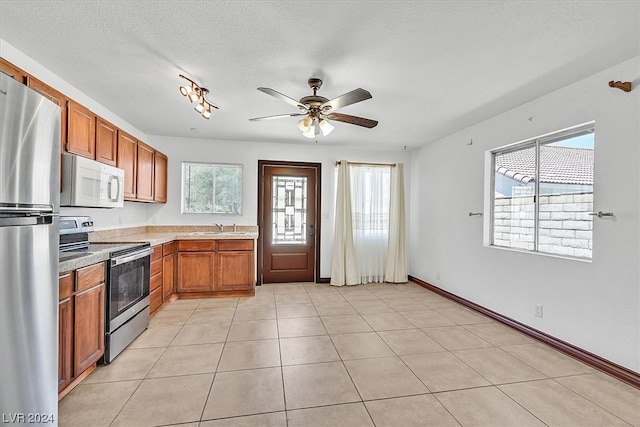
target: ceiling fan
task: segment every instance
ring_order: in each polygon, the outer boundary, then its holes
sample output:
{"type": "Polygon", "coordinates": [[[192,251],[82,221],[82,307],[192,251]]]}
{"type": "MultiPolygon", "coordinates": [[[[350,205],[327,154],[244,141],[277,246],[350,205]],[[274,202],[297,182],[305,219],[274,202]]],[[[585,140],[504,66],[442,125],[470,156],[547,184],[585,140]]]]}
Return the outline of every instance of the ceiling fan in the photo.
{"type": "Polygon", "coordinates": [[[270,95],[299,108],[300,112],[253,118],[249,121],[257,121],[300,116],[305,116],[298,123],[298,127],[306,138],[313,138],[322,133],[325,137],[335,128],[328,120],[338,121],[373,129],[379,121],[335,112],[337,109],[372,98],[371,94],[366,90],[359,88],[330,100],[316,94],[323,82],[318,78],[310,78],[307,83],[313,91],[313,95],[303,97],[298,101],[270,88],[259,87],[258,90],[270,95]]]}

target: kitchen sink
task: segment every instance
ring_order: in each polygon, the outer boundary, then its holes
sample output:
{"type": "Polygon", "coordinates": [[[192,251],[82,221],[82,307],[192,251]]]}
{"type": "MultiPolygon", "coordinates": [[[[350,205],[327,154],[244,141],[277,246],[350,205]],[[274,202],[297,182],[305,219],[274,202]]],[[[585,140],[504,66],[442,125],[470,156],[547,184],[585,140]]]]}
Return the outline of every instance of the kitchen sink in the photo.
{"type": "Polygon", "coordinates": [[[208,231],[204,232],[194,232],[188,233],[189,235],[196,236],[220,235],[242,235],[247,234],[247,232],[235,231],[208,231]]]}
{"type": "Polygon", "coordinates": [[[223,233],[219,231],[211,231],[207,232],[192,232],[187,234],[197,236],[204,235],[202,236],[211,235],[218,235],[223,233]]]}

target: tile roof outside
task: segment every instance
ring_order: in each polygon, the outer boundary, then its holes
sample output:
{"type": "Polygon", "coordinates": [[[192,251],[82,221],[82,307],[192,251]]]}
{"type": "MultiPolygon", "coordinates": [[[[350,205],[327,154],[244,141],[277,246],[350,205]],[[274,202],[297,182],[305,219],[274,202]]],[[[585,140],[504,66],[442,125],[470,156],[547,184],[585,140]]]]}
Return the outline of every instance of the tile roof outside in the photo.
{"type": "MultiPolygon", "coordinates": [[[[548,145],[540,147],[541,164],[540,177],[540,183],[551,183],[585,185],[593,185],[593,169],[594,149],[560,147],[548,145]]],[[[496,172],[516,180],[526,183],[535,182],[535,147],[503,154],[496,156],[496,172]]]]}

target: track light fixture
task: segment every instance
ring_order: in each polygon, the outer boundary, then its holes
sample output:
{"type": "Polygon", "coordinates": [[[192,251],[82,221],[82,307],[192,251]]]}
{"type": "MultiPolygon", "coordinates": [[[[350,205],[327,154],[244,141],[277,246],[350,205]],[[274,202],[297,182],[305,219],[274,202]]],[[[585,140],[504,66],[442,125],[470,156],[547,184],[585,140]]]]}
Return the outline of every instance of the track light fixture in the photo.
{"type": "Polygon", "coordinates": [[[195,109],[203,118],[208,119],[211,117],[211,108],[219,109],[219,107],[206,99],[205,95],[209,93],[208,89],[200,86],[192,80],[181,74],[178,76],[186,80],[191,84],[181,85],[178,91],[192,103],[197,102],[195,109]]]}

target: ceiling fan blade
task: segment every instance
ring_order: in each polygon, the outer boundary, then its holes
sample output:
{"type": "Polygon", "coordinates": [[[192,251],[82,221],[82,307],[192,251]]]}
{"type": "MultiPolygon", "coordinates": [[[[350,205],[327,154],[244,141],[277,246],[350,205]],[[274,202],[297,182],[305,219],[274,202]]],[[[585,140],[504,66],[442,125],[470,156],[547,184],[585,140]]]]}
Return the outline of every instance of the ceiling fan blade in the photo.
{"type": "Polygon", "coordinates": [[[268,116],[253,118],[248,119],[251,121],[257,121],[275,119],[290,117],[301,116],[307,115],[307,113],[291,113],[287,114],[284,114],[268,116]]]}
{"type": "Polygon", "coordinates": [[[304,105],[299,103],[298,101],[270,88],[260,87],[259,86],[258,90],[264,93],[268,94],[277,98],[287,103],[300,108],[307,109],[304,105]]]}
{"type": "Polygon", "coordinates": [[[378,125],[378,121],[370,119],[349,115],[338,113],[331,113],[326,115],[327,119],[343,122],[360,126],[368,128],[372,128],[378,125]]]}
{"type": "Polygon", "coordinates": [[[344,94],[326,102],[320,106],[320,110],[326,107],[330,107],[334,111],[340,108],[362,101],[372,98],[372,95],[367,91],[363,89],[359,88],[344,94]]]}

